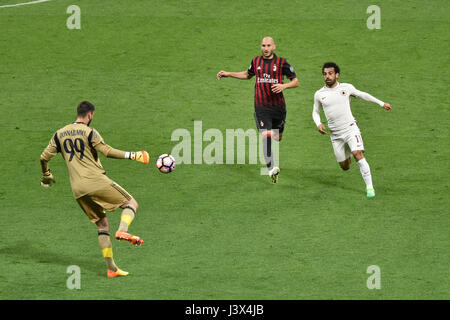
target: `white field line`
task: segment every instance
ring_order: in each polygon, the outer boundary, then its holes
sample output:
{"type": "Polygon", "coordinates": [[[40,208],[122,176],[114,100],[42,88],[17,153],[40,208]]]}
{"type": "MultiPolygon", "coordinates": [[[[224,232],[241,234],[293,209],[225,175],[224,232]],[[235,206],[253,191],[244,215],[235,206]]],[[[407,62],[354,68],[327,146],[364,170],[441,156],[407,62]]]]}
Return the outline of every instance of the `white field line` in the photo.
{"type": "Polygon", "coordinates": [[[0,8],[16,7],[19,6],[27,5],[32,4],[36,4],[46,2],[53,1],[51,0],[35,0],[37,1],[33,1],[21,3],[6,5],[4,5],[0,6],[0,8]]]}

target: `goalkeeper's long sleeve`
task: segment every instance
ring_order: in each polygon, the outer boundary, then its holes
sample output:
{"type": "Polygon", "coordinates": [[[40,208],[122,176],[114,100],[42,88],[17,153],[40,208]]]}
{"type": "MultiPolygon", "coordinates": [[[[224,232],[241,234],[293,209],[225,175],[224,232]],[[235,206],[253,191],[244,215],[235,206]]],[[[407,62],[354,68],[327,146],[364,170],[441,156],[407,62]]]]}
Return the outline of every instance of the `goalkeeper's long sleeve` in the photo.
{"type": "Polygon", "coordinates": [[[49,171],[48,162],[58,153],[58,149],[56,143],[54,139],[55,136],[52,136],[47,146],[43,151],[41,154],[40,159],[41,168],[43,173],[49,171]]]}
{"type": "Polygon", "coordinates": [[[105,156],[109,158],[121,159],[130,158],[126,156],[128,153],[124,151],[116,149],[112,147],[107,144],[101,143],[100,143],[95,146],[95,149],[101,153],[105,156]]]}
{"type": "Polygon", "coordinates": [[[129,159],[148,164],[149,162],[149,156],[147,151],[127,152],[113,148],[110,146],[104,143],[100,143],[95,146],[96,150],[100,152],[105,156],[109,158],[122,159],[129,159]]]}

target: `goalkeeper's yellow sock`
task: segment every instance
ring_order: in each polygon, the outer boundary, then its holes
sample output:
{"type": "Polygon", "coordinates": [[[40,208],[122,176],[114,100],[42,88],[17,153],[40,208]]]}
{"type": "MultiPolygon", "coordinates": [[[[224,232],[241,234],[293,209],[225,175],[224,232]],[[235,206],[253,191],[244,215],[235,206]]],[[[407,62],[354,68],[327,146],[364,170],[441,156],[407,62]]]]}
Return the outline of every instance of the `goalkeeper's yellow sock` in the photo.
{"type": "Polygon", "coordinates": [[[127,232],[128,232],[129,225],[131,224],[135,216],[136,211],[135,208],[129,205],[127,205],[123,210],[122,212],[121,219],[118,231],[127,232]]]}
{"type": "Polygon", "coordinates": [[[98,235],[99,242],[102,253],[103,256],[107,265],[108,269],[114,272],[118,270],[118,268],[115,263],[113,257],[112,245],[110,240],[110,236],[109,232],[99,230],[98,235]]]}

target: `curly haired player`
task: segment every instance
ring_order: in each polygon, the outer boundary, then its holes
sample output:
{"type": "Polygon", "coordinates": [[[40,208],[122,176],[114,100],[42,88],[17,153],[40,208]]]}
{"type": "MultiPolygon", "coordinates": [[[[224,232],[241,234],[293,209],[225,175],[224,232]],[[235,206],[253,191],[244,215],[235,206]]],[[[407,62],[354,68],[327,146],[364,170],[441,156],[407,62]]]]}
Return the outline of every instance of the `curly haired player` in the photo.
{"type": "Polygon", "coordinates": [[[360,130],[355,119],[352,114],[350,106],[350,97],[356,97],[377,104],[388,111],[392,109],[389,103],[386,103],[365,92],[358,90],[351,84],[338,82],[340,71],[339,66],[333,62],[326,62],[322,68],[322,73],[325,82],[325,86],[315,92],[314,99],[314,103],[312,116],[318,130],[322,134],[327,134],[325,127],[321,122],[320,115],[320,108],[324,111],[331,134],[331,140],[335,155],[340,166],[344,171],[350,168],[352,154],[360,170],[361,174],[366,185],[366,195],[369,199],[375,196],[375,191],[372,182],[372,177],[369,165],[364,156],[364,146],[360,130]]]}

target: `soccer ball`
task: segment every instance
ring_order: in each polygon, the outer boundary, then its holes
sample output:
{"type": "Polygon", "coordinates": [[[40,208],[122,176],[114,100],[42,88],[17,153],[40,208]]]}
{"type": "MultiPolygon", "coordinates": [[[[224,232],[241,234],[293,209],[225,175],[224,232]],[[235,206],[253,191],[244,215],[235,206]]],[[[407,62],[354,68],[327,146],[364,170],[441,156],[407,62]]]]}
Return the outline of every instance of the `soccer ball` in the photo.
{"type": "Polygon", "coordinates": [[[175,167],[176,163],[174,158],[172,155],[168,154],[163,154],[159,156],[156,162],[156,166],[160,172],[165,173],[169,173],[173,171],[175,167]]]}

